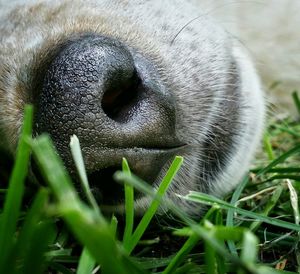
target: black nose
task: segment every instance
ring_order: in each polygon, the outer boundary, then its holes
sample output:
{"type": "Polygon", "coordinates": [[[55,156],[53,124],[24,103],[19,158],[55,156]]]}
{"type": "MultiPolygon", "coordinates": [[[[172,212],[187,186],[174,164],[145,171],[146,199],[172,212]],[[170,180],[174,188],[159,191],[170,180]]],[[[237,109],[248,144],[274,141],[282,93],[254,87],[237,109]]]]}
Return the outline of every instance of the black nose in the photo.
{"type": "Polygon", "coordinates": [[[37,132],[48,132],[52,137],[67,166],[72,167],[68,145],[71,135],[76,134],[80,140],[88,171],[92,172],[115,165],[117,161],[121,161],[121,156],[127,156],[131,162],[140,161],[145,161],[145,167],[139,169],[152,170],[152,162],[157,161],[161,167],[161,161],[166,161],[167,157],[163,157],[158,153],[151,155],[147,151],[157,151],[179,146],[175,136],[176,108],[174,99],[162,80],[155,65],[136,50],[125,45],[115,39],[94,34],[88,34],[72,40],[66,44],[52,60],[44,75],[37,106],[36,118],[37,132]],[[146,160],[149,155],[150,163],[146,160]]]}

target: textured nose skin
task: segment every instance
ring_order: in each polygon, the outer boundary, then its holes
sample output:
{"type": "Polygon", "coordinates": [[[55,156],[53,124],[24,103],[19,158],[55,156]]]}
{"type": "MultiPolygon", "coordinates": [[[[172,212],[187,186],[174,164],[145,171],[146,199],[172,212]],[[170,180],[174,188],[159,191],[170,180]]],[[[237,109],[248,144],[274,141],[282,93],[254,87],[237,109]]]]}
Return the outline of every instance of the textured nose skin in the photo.
{"type": "Polygon", "coordinates": [[[108,150],[110,155],[115,154],[115,149],[138,148],[170,148],[178,145],[175,135],[175,100],[165,87],[155,67],[148,59],[114,39],[93,34],[89,34],[76,39],[66,45],[53,59],[44,76],[37,106],[36,124],[38,133],[47,132],[51,135],[60,153],[68,165],[70,155],[68,145],[71,135],[76,134],[79,138],[88,168],[92,170],[96,168],[103,167],[113,164],[108,160],[104,162],[103,157],[114,157],[106,155],[108,150]]]}

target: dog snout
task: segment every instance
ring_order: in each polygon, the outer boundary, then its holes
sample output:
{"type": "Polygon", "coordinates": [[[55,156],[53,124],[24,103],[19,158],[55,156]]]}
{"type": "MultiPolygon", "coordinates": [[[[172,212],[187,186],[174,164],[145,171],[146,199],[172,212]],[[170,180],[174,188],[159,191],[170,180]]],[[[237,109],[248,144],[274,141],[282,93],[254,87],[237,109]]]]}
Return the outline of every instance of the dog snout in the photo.
{"type": "Polygon", "coordinates": [[[37,106],[36,121],[36,129],[37,133],[47,132],[51,135],[61,155],[70,171],[74,171],[69,149],[70,136],[76,134],[80,141],[89,174],[120,164],[123,156],[127,157],[140,176],[153,181],[164,163],[168,160],[169,156],[165,151],[181,145],[175,135],[176,109],[175,99],[162,80],[155,65],[145,57],[116,39],[88,33],[68,43],[56,54],[46,70],[43,77],[37,106]],[[144,166],[140,163],[143,158],[144,166]],[[161,153],[165,155],[160,157],[161,153]]]}

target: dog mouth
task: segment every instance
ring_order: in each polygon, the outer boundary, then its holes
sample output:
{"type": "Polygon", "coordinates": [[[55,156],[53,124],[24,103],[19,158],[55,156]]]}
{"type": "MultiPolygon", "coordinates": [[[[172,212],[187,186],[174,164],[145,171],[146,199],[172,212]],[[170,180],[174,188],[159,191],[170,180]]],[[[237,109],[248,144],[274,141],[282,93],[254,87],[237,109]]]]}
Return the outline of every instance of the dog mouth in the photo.
{"type": "MultiPolygon", "coordinates": [[[[124,187],[121,183],[117,183],[113,178],[114,173],[119,170],[121,170],[122,158],[124,158],[128,161],[131,172],[143,180],[151,185],[155,184],[159,178],[163,167],[177,155],[181,155],[187,146],[182,144],[174,147],[162,148],[136,148],[102,149],[96,152],[98,161],[94,161],[93,156],[89,153],[85,160],[86,162],[88,178],[89,184],[94,196],[99,204],[104,207],[121,205],[124,201],[124,187]]],[[[135,190],[135,198],[141,197],[143,194],[135,190]]]]}
{"type": "MultiPolygon", "coordinates": [[[[119,212],[124,202],[124,185],[115,181],[113,177],[116,171],[122,170],[122,159],[125,158],[128,162],[131,172],[149,184],[154,185],[159,179],[163,168],[167,163],[171,163],[172,159],[177,155],[183,155],[188,146],[184,144],[180,144],[175,146],[158,148],[135,147],[133,148],[100,148],[88,149],[82,148],[87,175],[90,188],[97,202],[103,210],[109,212],[113,211],[119,212]]],[[[80,185],[79,177],[72,161],[63,159],[80,196],[85,200],[85,196],[80,185]],[[72,162],[72,166],[67,164],[72,162]]],[[[34,159],[32,159],[31,168],[33,175],[38,182],[45,184],[43,177],[39,170],[34,159]]],[[[143,194],[135,190],[134,194],[135,200],[143,196],[143,194]]]]}

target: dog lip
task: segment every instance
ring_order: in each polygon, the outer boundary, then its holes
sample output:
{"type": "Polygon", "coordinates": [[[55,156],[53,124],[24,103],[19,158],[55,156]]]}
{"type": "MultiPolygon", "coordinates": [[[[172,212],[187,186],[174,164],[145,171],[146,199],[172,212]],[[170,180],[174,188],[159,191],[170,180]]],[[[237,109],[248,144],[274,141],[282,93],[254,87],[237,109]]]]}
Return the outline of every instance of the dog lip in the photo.
{"type": "Polygon", "coordinates": [[[137,151],[167,151],[171,150],[182,149],[188,146],[187,144],[177,144],[179,145],[169,146],[154,146],[152,147],[145,146],[120,147],[104,147],[101,149],[105,150],[124,151],[132,151],[130,150],[137,151]]]}
{"type": "Polygon", "coordinates": [[[98,147],[90,149],[86,154],[83,147],[83,152],[86,156],[84,160],[87,168],[87,172],[90,173],[107,167],[121,165],[122,158],[126,158],[130,165],[136,165],[142,162],[146,164],[151,162],[153,165],[157,161],[161,162],[161,158],[169,158],[176,155],[176,153],[182,153],[187,149],[188,145],[184,144],[174,146],[166,147],[125,147],[127,148],[119,147],[114,147],[110,148],[104,147],[100,148],[98,147]]]}
{"type": "Polygon", "coordinates": [[[121,169],[122,157],[126,158],[129,164],[131,171],[142,179],[150,184],[154,184],[158,179],[161,172],[166,163],[172,159],[176,155],[180,155],[188,145],[182,144],[171,147],[136,147],[124,148],[98,149],[95,153],[97,156],[97,161],[93,161],[94,159],[90,158],[84,160],[89,162],[87,165],[89,169],[87,170],[88,178],[94,194],[101,205],[112,205],[114,206],[122,204],[124,198],[123,187],[115,182],[112,178],[114,172],[121,169]]]}
{"type": "Polygon", "coordinates": [[[137,149],[152,150],[166,150],[180,148],[188,146],[187,144],[177,141],[175,142],[174,140],[174,142],[163,145],[145,146],[104,146],[100,148],[106,150],[104,149],[125,150],[137,149]]]}

